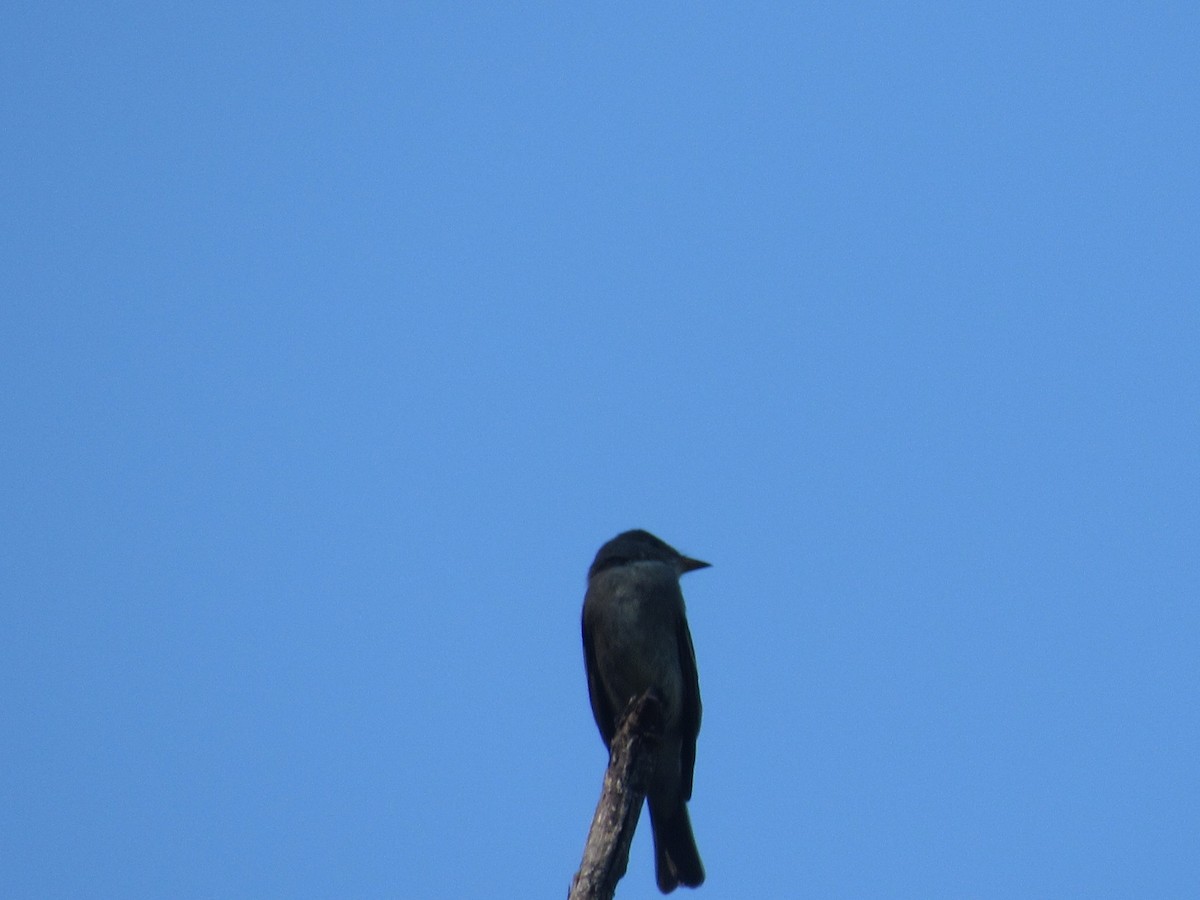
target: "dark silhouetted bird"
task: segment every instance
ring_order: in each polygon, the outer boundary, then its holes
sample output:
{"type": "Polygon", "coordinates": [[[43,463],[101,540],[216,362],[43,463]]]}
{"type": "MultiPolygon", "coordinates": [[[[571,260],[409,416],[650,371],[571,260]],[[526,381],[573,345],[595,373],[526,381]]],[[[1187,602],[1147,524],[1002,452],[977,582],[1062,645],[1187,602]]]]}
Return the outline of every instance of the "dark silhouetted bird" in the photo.
{"type": "Polygon", "coordinates": [[[697,888],[706,878],[685,804],[692,796],[696,744],[701,721],[701,704],[696,664],[679,578],[683,573],[706,567],[710,564],[686,557],[647,531],[635,530],[620,534],[602,546],[590,567],[582,617],[582,633],[589,694],[594,717],[606,746],[611,747],[619,719],[631,699],[653,689],[661,703],[663,727],[647,797],[654,842],[657,885],[666,894],[681,884],[697,888]]]}

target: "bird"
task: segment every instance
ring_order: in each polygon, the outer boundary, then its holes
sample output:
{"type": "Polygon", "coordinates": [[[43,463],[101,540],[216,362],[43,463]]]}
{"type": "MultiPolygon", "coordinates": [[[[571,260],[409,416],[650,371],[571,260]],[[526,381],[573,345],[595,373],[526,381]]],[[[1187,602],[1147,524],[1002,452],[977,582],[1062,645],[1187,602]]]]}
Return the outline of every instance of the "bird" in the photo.
{"type": "Polygon", "coordinates": [[[652,689],[662,706],[662,726],[647,796],[654,845],[656,882],[665,895],[680,885],[696,888],[706,879],[686,805],[692,795],[695,757],[702,710],[695,655],[679,580],[684,573],[708,567],[709,563],[687,557],[649,532],[640,529],[623,532],[600,547],[589,569],[582,614],[582,636],[589,697],[594,718],[606,747],[610,749],[620,719],[630,700],[652,689]]]}

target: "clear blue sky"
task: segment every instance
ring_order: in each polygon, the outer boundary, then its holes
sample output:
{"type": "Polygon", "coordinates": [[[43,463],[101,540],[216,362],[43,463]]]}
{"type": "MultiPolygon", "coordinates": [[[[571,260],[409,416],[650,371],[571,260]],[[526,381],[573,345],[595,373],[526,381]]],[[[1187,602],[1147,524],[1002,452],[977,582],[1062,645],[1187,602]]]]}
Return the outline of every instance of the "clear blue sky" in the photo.
{"type": "MultiPolygon", "coordinates": [[[[1200,10],[1195,3],[631,4],[10,4],[1,33],[0,265],[0,894],[6,898],[562,897],[576,867],[606,759],[587,704],[577,619],[595,548],[620,530],[642,526],[715,567],[685,578],[705,706],[691,815],[710,878],[697,897],[1007,898],[1200,897],[1200,569],[1200,10]]],[[[655,897],[648,830],[641,831],[620,898],[655,897]]]]}

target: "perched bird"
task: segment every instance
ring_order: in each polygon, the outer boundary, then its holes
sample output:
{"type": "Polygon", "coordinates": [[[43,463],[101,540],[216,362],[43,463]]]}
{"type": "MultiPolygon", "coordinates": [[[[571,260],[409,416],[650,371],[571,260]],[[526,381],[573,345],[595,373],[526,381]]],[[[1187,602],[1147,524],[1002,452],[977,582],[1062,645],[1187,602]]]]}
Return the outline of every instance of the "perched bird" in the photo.
{"type": "Polygon", "coordinates": [[[631,699],[653,688],[661,704],[663,725],[647,796],[654,842],[657,885],[664,894],[681,884],[697,888],[706,878],[693,835],[686,804],[691,797],[697,738],[701,721],[701,703],[695,658],[679,581],[681,574],[710,565],[685,556],[643,529],[620,533],[600,548],[590,568],[582,615],[582,634],[589,695],[594,718],[606,746],[611,747],[619,719],[631,699]]]}

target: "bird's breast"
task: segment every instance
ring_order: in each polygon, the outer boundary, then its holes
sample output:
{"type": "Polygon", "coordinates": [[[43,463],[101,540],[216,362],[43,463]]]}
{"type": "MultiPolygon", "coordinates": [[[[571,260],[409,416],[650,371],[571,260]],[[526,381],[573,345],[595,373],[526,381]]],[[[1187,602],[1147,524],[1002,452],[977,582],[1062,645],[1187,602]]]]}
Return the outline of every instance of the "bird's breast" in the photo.
{"type": "Polygon", "coordinates": [[[599,575],[589,590],[587,615],[589,627],[596,643],[596,660],[602,680],[616,709],[623,709],[629,699],[651,688],[658,693],[668,722],[677,717],[682,703],[683,685],[679,653],[678,632],[682,608],[682,598],[675,574],[667,566],[635,565],[599,575]]]}

